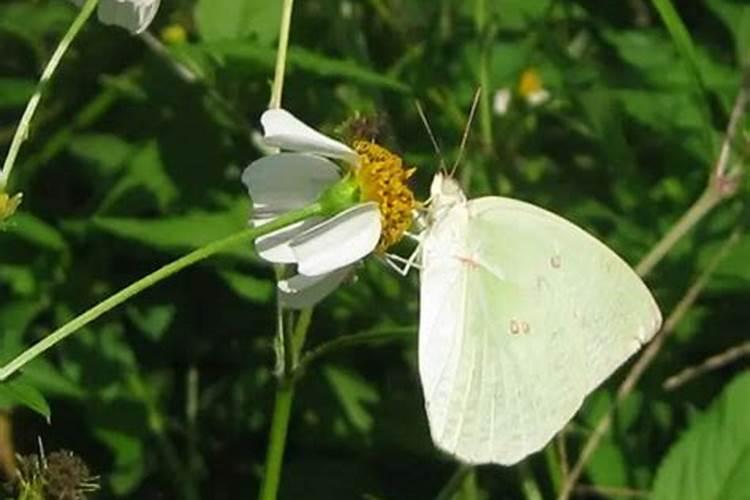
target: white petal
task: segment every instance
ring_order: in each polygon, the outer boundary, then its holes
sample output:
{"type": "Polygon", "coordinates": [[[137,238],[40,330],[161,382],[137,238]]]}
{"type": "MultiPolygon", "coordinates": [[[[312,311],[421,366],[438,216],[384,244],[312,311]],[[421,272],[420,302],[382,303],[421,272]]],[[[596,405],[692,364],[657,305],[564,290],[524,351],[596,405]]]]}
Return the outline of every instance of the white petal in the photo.
{"type": "Polygon", "coordinates": [[[379,240],[381,231],[380,214],[376,203],[365,203],[351,208],[315,226],[294,238],[291,243],[291,248],[295,255],[298,265],[298,273],[310,276],[315,276],[327,273],[353,263],[364,257],[373,251],[379,240]]]}
{"type": "Polygon", "coordinates": [[[272,109],[264,112],[261,118],[261,123],[264,129],[265,140],[268,144],[288,150],[319,154],[328,157],[341,159],[354,165],[357,161],[357,153],[347,146],[318,132],[301,121],[284,109],[272,109]]]}
{"type": "MultiPolygon", "coordinates": [[[[279,153],[262,158],[250,164],[242,174],[242,181],[247,187],[253,202],[253,209],[251,221],[253,225],[261,225],[286,212],[309,205],[317,199],[321,192],[339,179],[338,167],[330,161],[320,157],[295,153],[279,153]]],[[[255,243],[256,250],[262,259],[276,263],[296,263],[296,258],[289,245],[292,238],[318,223],[321,218],[311,218],[257,239],[255,243]]]]}
{"type": "MultiPolygon", "coordinates": [[[[267,261],[275,263],[296,263],[296,256],[290,246],[291,240],[299,234],[317,225],[322,219],[319,217],[313,217],[258,238],[255,241],[255,247],[256,251],[261,258],[267,261]]],[[[273,219],[273,218],[253,219],[253,225],[261,225],[273,219]]]]}
{"type": "Polygon", "coordinates": [[[339,178],[338,167],[330,161],[317,156],[294,153],[279,153],[262,158],[251,163],[242,174],[242,181],[247,187],[253,202],[253,216],[257,219],[267,219],[288,211],[306,206],[317,199],[321,192],[336,182],[339,178]]]}
{"type": "Polygon", "coordinates": [[[286,280],[278,282],[279,297],[283,305],[288,308],[299,309],[313,306],[322,300],[337,288],[339,284],[353,273],[353,266],[346,266],[330,273],[317,276],[306,276],[298,274],[286,280]]]}
{"type": "Polygon", "coordinates": [[[125,28],[133,34],[137,34],[146,30],[154,18],[158,9],[160,4],[160,0],[100,0],[98,11],[98,18],[103,24],[116,25],[125,28]]]}
{"type": "Polygon", "coordinates": [[[550,93],[545,89],[540,89],[526,96],[527,102],[532,106],[538,106],[546,102],[550,97],[550,93]]]}

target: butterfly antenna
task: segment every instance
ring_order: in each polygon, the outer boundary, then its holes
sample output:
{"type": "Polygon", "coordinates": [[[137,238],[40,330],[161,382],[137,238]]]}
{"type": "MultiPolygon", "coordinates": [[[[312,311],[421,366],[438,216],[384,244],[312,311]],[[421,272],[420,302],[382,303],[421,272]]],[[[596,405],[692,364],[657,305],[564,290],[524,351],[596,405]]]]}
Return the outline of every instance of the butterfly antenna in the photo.
{"type": "Polygon", "coordinates": [[[480,86],[475,93],[466,126],[461,141],[458,155],[454,164],[450,172],[452,178],[456,170],[462,159],[471,127],[479,101],[482,90],[480,86]]]}
{"type": "Polygon", "coordinates": [[[418,113],[426,129],[434,149],[439,158],[440,166],[440,172],[447,172],[446,164],[440,147],[433,133],[426,116],[421,105],[419,101],[415,101],[415,105],[418,113]]]}

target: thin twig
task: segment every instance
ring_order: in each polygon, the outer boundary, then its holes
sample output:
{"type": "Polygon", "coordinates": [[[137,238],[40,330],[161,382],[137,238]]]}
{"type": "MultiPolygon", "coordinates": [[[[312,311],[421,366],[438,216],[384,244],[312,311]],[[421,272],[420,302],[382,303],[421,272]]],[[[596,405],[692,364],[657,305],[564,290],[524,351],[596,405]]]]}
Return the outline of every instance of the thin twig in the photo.
{"type": "Polygon", "coordinates": [[[643,374],[653,361],[663,345],[666,338],[674,331],[675,327],[693,305],[701,293],[719,264],[739,238],[741,233],[736,230],[725,242],[710,262],[684,295],[666,320],[662,329],[653,339],[636,362],[632,366],[625,379],[618,388],[615,400],[606,413],[598,422],[583,448],[578,459],[560,493],[557,499],[561,500],[569,498],[585,466],[605,434],[610,428],[615,410],[619,405],[633,390],[643,374]]]}
{"type": "Polygon", "coordinates": [[[664,382],[663,387],[666,390],[673,390],[686,383],[706,373],[727,365],[745,356],[750,356],[750,341],[747,341],[732,347],[718,354],[711,356],[698,365],[688,367],[682,370],[675,375],[671,376],[664,382]]]}

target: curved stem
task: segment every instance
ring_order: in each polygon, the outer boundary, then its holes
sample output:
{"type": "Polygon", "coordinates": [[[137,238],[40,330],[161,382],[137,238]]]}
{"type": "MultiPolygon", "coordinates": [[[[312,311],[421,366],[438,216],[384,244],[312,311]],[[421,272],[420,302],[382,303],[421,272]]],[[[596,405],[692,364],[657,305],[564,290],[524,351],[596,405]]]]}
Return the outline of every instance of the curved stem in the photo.
{"type": "Polygon", "coordinates": [[[287,213],[261,226],[246,229],[200,248],[164,266],[131,284],[78,316],[44,338],[22,353],[6,365],[0,368],[0,381],[4,381],[11,375],[41,354],[68,336],[108,311],[148,288],[183,269],[203,260],[231,246],[251,240],[309,217],[322,214],[324,210],[320,204],[315,203],[307,207],[287,213]]]}
{"type": "Polygon", "coordinates": [[[0,192],[4,191],[16,160],[21,145],[28,136],[30,125],[42,95],[43,91],[54,74],[63,56],[97,5],[98,0],[87,0],[54,51],[41,76],[35,92],[29,100],[15,133],[0,173],[0,192]]]}

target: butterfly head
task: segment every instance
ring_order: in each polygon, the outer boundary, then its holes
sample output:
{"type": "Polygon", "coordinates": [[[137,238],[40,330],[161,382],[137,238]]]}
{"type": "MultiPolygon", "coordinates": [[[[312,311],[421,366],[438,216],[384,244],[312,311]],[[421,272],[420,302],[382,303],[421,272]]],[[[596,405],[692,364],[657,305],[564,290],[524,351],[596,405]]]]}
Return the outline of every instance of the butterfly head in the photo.
{"type": "Polygon", "coordinates": [[[452,177],[442,172],[438,172],[434,177],[431,185],[430,194],[430,205],[433,211],[438,211],[443,208],[448,208],[456,204],[466,202],[466,197],[458,182],[452,177]]]}

